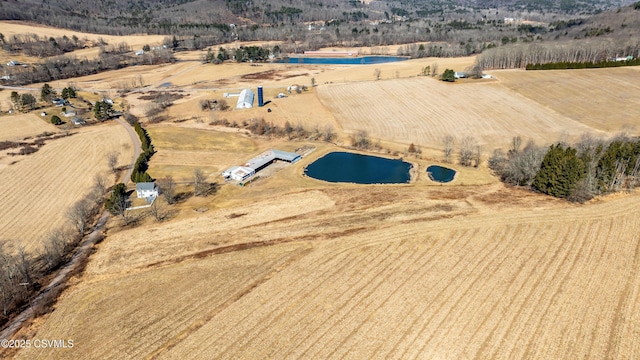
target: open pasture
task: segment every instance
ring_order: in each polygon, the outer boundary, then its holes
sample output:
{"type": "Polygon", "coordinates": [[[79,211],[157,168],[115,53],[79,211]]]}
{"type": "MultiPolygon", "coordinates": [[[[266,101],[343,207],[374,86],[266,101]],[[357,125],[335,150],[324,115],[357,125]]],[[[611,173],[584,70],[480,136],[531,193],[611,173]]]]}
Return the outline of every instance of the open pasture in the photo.
{"type": "Polygon", "coordinates": [[[172,126],[152,126],[147,128],[157,152],[150,161],[150,174],[158,179],[170,175],[177,181],[190,181],[196,168],[200,168],[207,174],[213,177],[217,176],[225,168],[237,163],[240,163],[250,158],[257,149],[255,142],[248,138],[238,134],[219,132],[213,130],[172,126]]]}
{"type": "Polygon", "coordinates": [[[24,158],[15,164],[0,169],[0,181],[3,185],[0,194],[4,204],[0,208],[0,236],[15,247],[23,246],[28,250],[33,250],[38,248],[43,237],[51,230],[67,224],[65,212],[75,202],[87,194],[92,186],[96,174],[103,174],[112,182],[114,177],[108,173],[107,153],[118,150],[121,164],[130,162],[133,155],[133,149],[129,135],[123,127],[116,123],[112,123],[81,130],[69,137],[49,141],[39,151],[24,158]]]}
{"type": "Polygon", "coordinates": [[[622,67],[620,68],[538,71],[504,70],[495,72],[501,83],[516,92],[556,112],[593,128],[611,132],[616,132],[626,128],[634,134],[640,133],[640,120],[638,116],[640,107],[640,85],[637,80],[640,76],[640,67],[622,67]]]}
{"type": "MultiPolygon", "coordinates": [[[[53,356],[92,357],[159,358],[229,359],[236,358],[568,358],[634,358],[640,354],[640,346],[635,340],[640,329],[640,281],[636,275],[640,268],[640,242],[636,235],[640,227],[636,194],[618,196],[585,206],[574,206],[499,186],[462,188],[454,194],[448,189],[436,189],[420,198],[416,190],[384,190],[329,189],[300,193],[299,207],[311,212],[274,215],[279,204],[271,198],[258,199],[252,206],[241,205],[203,214],[213,225],[196,236],[197,226],[168,226],[192,233],[174,237],[177,251],[161,251],[167,244],[161,228],[152,231],[147,227],[125,231],[121,236],[109,237],[91,262],[84,280],[66,293],[54,312],[34,337],[47,338],[60,333],[75,339],[79,345],[53,356]],[[243,247],[222,249],[217,240],[229,238],[243,247]],[[509,198],[510,209],[492,200],[498,193],[509,198]],[[150,251],[133,251],[141,243],[160,254],[144,259],[150,251]],[[328,198],[333,201],[307,205],[300,200],[328,198]],[[201,245],[188,255],[195,236],[202,237],[201,245]],[[96,343],[98,338],[123,339],[109,344],[96,343]],[[260,216],[260,205],[270,208],[260,216]],[[215,218],[227,218],[228,224],[215,218]],[[131,347],[129,341],[140,341],[131,347]]],[[[52,356],[50,352],[33,349],[20,351],[17,358],[34,359],[52,356]]],[[[285,198],[282,207],[296,203],[295,198],[285,198]]]]}
{"type": "Polygon", "coordinates": [[[326,85],[317,89],[319,97],[325,106],[331,110],[347,132],[366,130],[371,137],[408,144],[413,143],[432,148],[441,148],[445,135],[453,135],[459,140],[466,136],[473,136],[485,147],[485,151],[504,146],[516,135],[543,144],[559,140],[562,136],[575,137],[588,132],[598,132],[583,124],[550,110],[531,100],[512,91],[496,82],[463,83],[459,84],[446,83],[427,78],[406,79],[326,85]]]}

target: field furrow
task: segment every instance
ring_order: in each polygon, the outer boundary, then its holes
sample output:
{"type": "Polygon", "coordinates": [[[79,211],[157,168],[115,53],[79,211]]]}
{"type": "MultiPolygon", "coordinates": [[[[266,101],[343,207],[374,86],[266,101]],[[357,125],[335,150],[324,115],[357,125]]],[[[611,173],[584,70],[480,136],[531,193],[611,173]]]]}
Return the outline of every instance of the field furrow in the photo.
{"type": "MultiPolygon", "coordinates": [[[[106,159],[108,152],[119,151],[121,163],[131,161],[133,149],[129,135],[120,124],[111,124],[83,130],[69,137],[50,141],[37,152],[8,167],[0,170],[0,180],[5,186],[0,190],[5,206],[0,207],[0,237],[10,241],[13,246],[23,246],[29,250],[37,249],[47,233],[53,229],[67,225],[65,212],[76,201],[88,193],[92,185],[96,174],[108,175],[109,168],[106,159]]],[[[113,181],[110,175],[108,180],[113,181]]]]}
{"type": "Polygon", "coordinates": [[[522,136],[543,144],[558,140],[562,136],[574,138],[584,133],[600,134],[600,130],[595,130],[512,91],[499,83],[457,84],[447,84],[429,79],[400,79],[386,81],[322,86],[318,88],[318,94],[324,105],[333,111],[337,119],[348,133],[364,129],[374,138],[404,143],[414,143],[433,148],[439,148],[446,134],[456,136],[459,140],[466,136],[473,136],[482,144],[491,148],[505,146],[513,136],[522,136]]]}

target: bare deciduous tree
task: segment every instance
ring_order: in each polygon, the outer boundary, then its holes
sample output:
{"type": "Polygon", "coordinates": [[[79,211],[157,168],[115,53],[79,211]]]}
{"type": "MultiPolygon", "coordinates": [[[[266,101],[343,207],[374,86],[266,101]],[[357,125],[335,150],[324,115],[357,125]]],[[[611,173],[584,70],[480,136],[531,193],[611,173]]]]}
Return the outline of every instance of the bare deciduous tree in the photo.
{"type": "Polygon", "coordinates": [[[460,165],[467,166],[472,166],[473,158],[474,160],[475,149],[477,146],[477,142],[474,138],[470,136],[466,136],[461,140],[459,154],[459,161],[460,165]]]}
{"type": "Polygon", "coordinates": [[[431,76],[434,77],[437,75],[438,75],[438,63],[433,63],[431,66],[431,76]]]}
{"type": "Polygon", "coordinates": [[[357,148],[366,149],[370,148],[371,142],[368,133],[364,130],[358,130],[352,137],[352,145],[357,148]]]}
{"type": "Polygon", "coordinates": [[[446,135],[444,138],[444,162],[449,163],[451,162],[451,157],[453,149],[453,146],[455,142],[455,138],[451,135],[446,135]]]}
{"type": "Polygon", "coordinates": [[[171,175],[166,177],[158,180],[158,184],[161,193],[168,204],[173,204],[175,201],[175,183],[171,175]]]}
{"type": "Polygon", "coordinates": [[[151,213],[156,221],[160,221],[164,220],[165,216],[164,212],[162,210],[159,199],[155,199],[149,208],[151,213]]]}
{"type": "Polygon", "coordinates": [[[93,187],[100,196],[104,196],[106,194],[107,184],[107,179],[103,176],[99,174],[97,174],[94,178],[94,185],[93,187]]]}
{"type": "Polygon", "coordinates": [[[199,168],[194,169],[194,177],[193,175],[194,183],[194,196],[202,196],[206,195],[208,185],[206,182],[206,176],[203,171],[199,168]]]}
{"type": "Polygon", "coordinates": [[[88,219],[91,213],[91,206],[86,199],[81,199],[74,204],[67,212],[67,217],[71,222],[74,228],[77,230],[80,235],[84,235],[84,234],[88,219]]]}
{"type": "Polygon", "coordinates": [[[108,165],[112,172],[116,173],[117,169],[119,154],[120,156],[119,152],[111,152],[107,155],[108,165]]]}

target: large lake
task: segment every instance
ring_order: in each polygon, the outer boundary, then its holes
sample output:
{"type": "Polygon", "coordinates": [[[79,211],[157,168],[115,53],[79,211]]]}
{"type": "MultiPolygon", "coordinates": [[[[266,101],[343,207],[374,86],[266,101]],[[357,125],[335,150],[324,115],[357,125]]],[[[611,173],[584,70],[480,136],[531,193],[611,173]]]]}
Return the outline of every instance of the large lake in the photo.
{"type": "Polygon", "coordinates": [[[403,161],[373,156],[364,155],[346,152],[331,152],[310,164],[305,170],[306,175],[313,178],[330,182],[341,182],[365,184],[379,184],[408,183],[410,180],[410,174],[411,164],[403,161]]]}
{"type": "Polygon", "coordinates": [[[301,64],[321,64],[330,65],[334,64],[343,65],[355,65],[362,64],[360,65],[376,64],[408,60],[408,57],[388,56],[365,56],[361,57],[339,57],[335,58],[327,57],[293,57],[287,58],[277,61],[278,63],[301,64]]]}

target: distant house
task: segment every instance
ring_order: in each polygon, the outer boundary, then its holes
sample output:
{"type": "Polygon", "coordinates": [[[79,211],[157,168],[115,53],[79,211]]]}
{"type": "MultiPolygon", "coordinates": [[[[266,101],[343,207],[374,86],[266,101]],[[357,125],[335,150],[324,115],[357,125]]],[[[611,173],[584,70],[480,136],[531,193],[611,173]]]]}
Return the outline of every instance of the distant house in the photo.
{"type": "Polygon", "coordinates": [[[66,117],[73,117],[77,115],[76,111],[72,109],[70,109],[63,112],[62,113],[63,116],[66,117]]]}
{"type": "Polygon", "coordinates": [[[134,53],[136,54],[134,55],[139,56],[144,54],[144,51],[143,50],[139,50],[134,53]]]}
{"type": "Polygon", "coordinates": [[[454,75],[455,78],[467,78],[468,76],[469,75],[465,72],[455,72],[454,75]]]}
{"type": "Polygon", "coordinates": [[[150,202],[158,196],[159,192],[158,186],[153,182],[141,182],[136,184],[136,190],[137,198],[143,198],[150,202]]]}
{"type": "Polygon", "coordinates": [[[61,98],[54,98],[52,101],[52,102],[55,106],[59,106],[60,107],[65,105],[66,102],[67,101],[61,98]]]}
{"type": "Polygon", "coordinates": [[[81,126],[85,124],[86,124],[86,122],[83,118],[79,117],[73,117],[71,120],[72,124],[75,126],[81,126]]]}
{"type": "Polygon", "coordinates": [[[8,62],[7,65],[8,66],[13,67],[11,66],[16,66],[20,65],[20,63],[14,60],[12,60],[8,62]]]}

